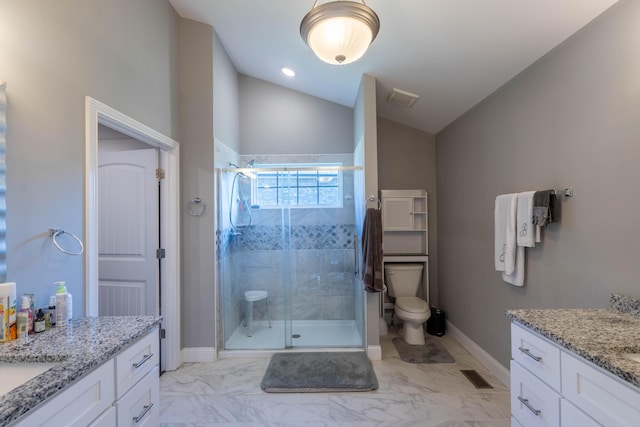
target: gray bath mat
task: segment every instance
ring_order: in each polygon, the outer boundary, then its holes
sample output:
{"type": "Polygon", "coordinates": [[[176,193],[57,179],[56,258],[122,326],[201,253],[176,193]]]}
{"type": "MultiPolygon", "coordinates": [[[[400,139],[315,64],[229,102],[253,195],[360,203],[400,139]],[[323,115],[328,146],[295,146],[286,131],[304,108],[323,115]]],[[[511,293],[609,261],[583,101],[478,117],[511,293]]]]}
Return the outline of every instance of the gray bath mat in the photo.
{"type": "Polygon", "coordinates": [[[455,359],[451,355],[435,338],[427,336],[426,341],[424,345],[409,345],[404,339],[399,337],[393,338],[392,342],[397,350],[401,359],[402,360],[409,363],[421,364],[432,363],[454,363],[455,359]]]}
{"type": "Polygon", "coordinates": [[[273,355],[262,381],[261,388],[266,392],[275,393],[298,392],[306,392],[369,391],[378,389],[378,383],[370,361],[364,352],[301,352],[297,353],[278,353],[273,355]]]}

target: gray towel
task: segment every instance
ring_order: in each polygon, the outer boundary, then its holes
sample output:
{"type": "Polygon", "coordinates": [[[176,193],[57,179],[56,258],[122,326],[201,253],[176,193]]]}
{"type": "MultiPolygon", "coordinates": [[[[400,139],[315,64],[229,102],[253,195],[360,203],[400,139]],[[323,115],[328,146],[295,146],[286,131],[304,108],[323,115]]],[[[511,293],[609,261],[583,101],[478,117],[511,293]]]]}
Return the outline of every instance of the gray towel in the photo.
{"type": "Polygon", "coordinates": [[[555,191],[553,190],[545,190],[543,191],[535,191],[533,205],[534,205],[533,216],[533,223],[539,227],[544,227],[548,224],[559,220],[559,211],[555,191]]]}
{"type": "Polygon", "coordinates": [[[383,261],[382,238],[382,223],[380,210],[372,208],[368,208],[366,212],[363,226],[362,237],[363,258],[362,263],[362,277],[366,292],[381,292],[384,290],[383,277],[383,261]]]}

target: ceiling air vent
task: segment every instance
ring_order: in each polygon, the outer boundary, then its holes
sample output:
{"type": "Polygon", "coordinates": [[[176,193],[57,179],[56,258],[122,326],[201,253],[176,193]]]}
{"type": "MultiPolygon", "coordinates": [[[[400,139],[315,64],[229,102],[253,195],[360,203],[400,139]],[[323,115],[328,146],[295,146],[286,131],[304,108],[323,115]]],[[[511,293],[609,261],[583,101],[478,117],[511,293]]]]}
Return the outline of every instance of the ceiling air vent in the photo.
{"type": "Polygon", "coordinates": [[[419,96],[415,94],[405,91],[399,89],[393,88],[387,99],[389,102],[408,108],[412,107],[414,103],[418,100],[419,96]]]}

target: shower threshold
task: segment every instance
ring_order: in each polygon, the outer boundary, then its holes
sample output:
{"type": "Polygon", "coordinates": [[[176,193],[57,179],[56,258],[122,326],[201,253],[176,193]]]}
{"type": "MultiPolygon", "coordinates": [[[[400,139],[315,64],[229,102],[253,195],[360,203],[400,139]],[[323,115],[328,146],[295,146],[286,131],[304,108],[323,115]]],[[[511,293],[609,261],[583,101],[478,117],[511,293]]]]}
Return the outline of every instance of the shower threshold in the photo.
{"type": "MultiPolygon", "coordinates": [[[[291,342],[294,348],[303,347],[316,349],[320,347],[335,348],[354,347],[363,349],[363,340],[357,328],[355,320],[304,320],[304,321],[292,321],[291,342]]],[[[280,350],[285,349],[285,326],[284,321],[273,321],[270,329],[267,321],[253,321],[252,336],[247,338],[246,328],[239,326],[225,344],[225,350],[280,350]]]]}

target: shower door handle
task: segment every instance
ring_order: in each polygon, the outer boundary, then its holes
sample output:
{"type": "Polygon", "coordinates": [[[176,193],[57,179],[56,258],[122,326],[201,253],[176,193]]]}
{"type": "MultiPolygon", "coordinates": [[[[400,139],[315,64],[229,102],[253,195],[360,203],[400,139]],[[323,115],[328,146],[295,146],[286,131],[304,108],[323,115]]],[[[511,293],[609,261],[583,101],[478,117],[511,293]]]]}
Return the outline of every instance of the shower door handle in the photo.
{"type": "Polygon", "coordinates": [[[358,233],[354,234],[354,259],[355,263],[354,270],[354,276],[359,277],[359,262],[358,243],[358,233]]]}

